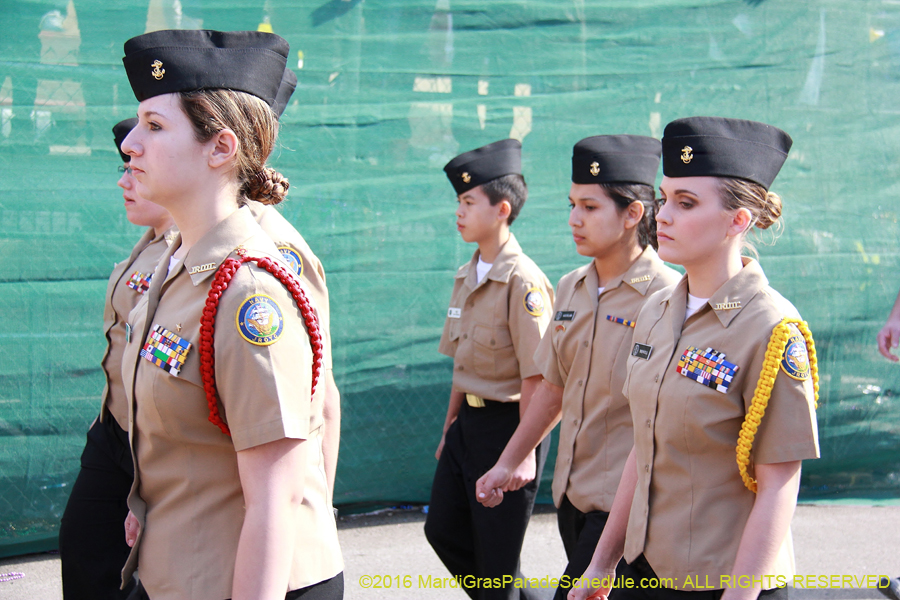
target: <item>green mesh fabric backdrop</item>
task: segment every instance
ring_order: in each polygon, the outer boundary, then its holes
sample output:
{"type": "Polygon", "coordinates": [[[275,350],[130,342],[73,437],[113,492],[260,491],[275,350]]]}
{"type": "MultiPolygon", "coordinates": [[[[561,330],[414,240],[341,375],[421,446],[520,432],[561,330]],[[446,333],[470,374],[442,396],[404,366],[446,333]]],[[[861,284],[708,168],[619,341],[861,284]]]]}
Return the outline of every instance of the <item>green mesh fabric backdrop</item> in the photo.
{"type": "MultiPolygon", "coordinates": [[[[326,267],[331,298],[336,379],[343,394],[343,431],[335,503],[345,506],[427,501],[451,379],[451,362],[436,351],[455,271],[473,253],[454,229],[455,197],[440,168],[456,154],[508,136],[521,139],[530,198],[514,230],[524,248],[553,281],[586,261],[575,253],[566,222],[571,146],[582,137],[609,132],[660,136],[665,123],[678,117],[702,114],[747,118],[774,123],[793,134],[795,146],[773,189],[785,198],[784,232],[776,246],[758,246],[771,284],[795,303],[815,333],[822,378],[819,418],[822,459],[804,465],[804,498],[895,497],[900,489],[900,370],[877,355],[874,339],[900,286],[897,223],[900,163],[900,4],[885,0],[605,0],[601,1],[343,0],[0,0],[0,519],[0,555],[54,546],[57,527],[102,390],[102,301],[112,263],[125,257],[142,232],[124,219],[110,127],[137,110],[120,61],[125,39],[160,28],[258,29],[267,27],[289,40],[299,86],[283,118],[280,146],[270,161],[293,182],[283,213],[305,236],[326,267]]],[[[552,455],[544,480],[552,477],[552,455]]]]}

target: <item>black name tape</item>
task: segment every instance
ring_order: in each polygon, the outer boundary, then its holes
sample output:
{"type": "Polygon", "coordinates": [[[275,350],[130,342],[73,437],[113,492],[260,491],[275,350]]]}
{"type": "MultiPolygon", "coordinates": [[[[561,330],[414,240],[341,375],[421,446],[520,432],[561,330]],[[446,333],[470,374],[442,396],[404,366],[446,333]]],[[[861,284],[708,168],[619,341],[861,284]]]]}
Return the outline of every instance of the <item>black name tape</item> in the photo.
{"type": "Polygon", "coordinates": [[[652,346],[644,344],[639,343],[635,343],[632,350],[631,355],[640,358],[645,359],[649,359],[651,355],[652,351],[652,346]]]}
{"type": "Polygon", "coordinates": [[[575,311],[557,311],[554,318],[555,321],[573,321],[574,317],[575,317],[576,313],[575,311]]]}

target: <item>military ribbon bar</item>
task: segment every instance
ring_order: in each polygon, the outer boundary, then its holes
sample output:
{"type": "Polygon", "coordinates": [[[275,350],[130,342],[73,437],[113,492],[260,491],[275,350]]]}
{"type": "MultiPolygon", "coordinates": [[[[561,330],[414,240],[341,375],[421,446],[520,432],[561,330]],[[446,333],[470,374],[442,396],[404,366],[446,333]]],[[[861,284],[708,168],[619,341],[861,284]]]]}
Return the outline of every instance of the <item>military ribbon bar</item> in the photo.
{"type": "Polygon", "coordinates": [[[611,315],[607,315],[606,319],[609,321],[625,325],[634,329],[635,325],[635,321],[630,320],[618,317],[615,317],[611,315]]]}
{"type": "Polygon", "coordinates": [[[136,291],[140,294],[144,294],[149,288],[152,276],[152,274],[147,274],[136,271],[131,276],[129,280],[126,284],[127,287],[136,291]]]}
{"type": "Polygon", "coordinates": [[[726,394],[729,387],[739,367],[725,360],[725,354],[709,348],[702,350],[692,346],[685,350],[676,367],[676,372],[689,378],[701,384],[726,394]]]}
{"type": "Polygon", "coordinates": [[[157,324],[153,326],[145,344],[140,353],[141,356],[170,374],[177,377],[191,347],[191,343],[157,324]]]}

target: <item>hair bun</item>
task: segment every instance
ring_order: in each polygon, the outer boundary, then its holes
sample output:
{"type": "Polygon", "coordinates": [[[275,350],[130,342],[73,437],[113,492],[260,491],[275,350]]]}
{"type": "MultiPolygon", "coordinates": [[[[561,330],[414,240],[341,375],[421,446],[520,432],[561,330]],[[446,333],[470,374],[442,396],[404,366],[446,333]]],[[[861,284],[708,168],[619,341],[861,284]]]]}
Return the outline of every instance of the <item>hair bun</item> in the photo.
{"type": "Polygon", "coordinates": [[[768,191],[766,193],[765,202],[760,211],[755,226],[761,230],[766,230],[778,221],[782,214],[782,200],[778,194],[768,191]]]}
{"type": "Polygon", "coordinates": [[[290,185],[288,179],[276,170],[266,167],[261,171],[250,177],[244,184],[242,191],[249,199],[257,201],[263,204],[274,205],[283,201],[287,195],[290,185]]]}

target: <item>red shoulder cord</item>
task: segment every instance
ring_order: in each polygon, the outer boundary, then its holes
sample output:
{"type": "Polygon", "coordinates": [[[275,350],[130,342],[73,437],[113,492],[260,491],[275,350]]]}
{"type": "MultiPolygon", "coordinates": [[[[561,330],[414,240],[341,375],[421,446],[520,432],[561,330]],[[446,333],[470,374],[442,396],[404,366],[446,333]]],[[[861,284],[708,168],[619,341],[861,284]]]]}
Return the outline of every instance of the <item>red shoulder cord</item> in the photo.
{"type": "Polygon", "coordinates": [[[214,336],[215,318],[220,298],[237,271],[244,263],[253,262],[273,275],[287,287],[301,312],[310,338],[313,355],[311,394],[315,394],[322,367],[322,354],[323,346],[318,319],[305,292],[294,274],[272,259],[265,257],[250,257],[241,249],[237,249],[241,259],[227,258],[218,269],[212,284],[201,318],[199,345],[200,357],[200,370],[209,408],[209,421],[218,426],[226,435],[231,435],[228,427],[220,417],[218,406],[218,395],[215,380],[214,336]]]}

